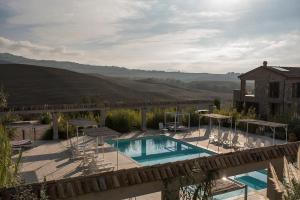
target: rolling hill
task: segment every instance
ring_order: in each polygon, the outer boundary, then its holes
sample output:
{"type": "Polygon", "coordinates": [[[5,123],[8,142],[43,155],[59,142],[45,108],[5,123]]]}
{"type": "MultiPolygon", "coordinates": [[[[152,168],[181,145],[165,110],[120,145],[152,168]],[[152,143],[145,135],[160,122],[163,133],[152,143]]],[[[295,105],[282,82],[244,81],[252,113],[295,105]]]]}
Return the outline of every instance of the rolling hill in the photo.
{"type": "Polygon", "coordinates": [[[157,71],[152,71],[133,69],[128,69],[123,67],[109,66],[101,66],[81,64],[72,62],[68,62],[48,60],[37,60],[25,58],[21,56],[18,56],[7,53],[0,53],[0,63],[9,63],[24,64],[41,66],[50,67],[69,70],[81,73],[96,74],[113,77],[119,77],[135,79],[155,78],[158,79],[172,79],[179,80],[184,82],[201,81],[238,81],[238,74],[233,72],[225,74],[194,73],[173,72],[157,71]]]}
{"type": "Polygon", "coordinates": [[[139,102],[149,101],[180,100],[207,99],[222,98],[223,101],[229,101],[231,97],[231,93],[217,92],[195,88],[189,88],[184,86],[154,81],[151,82],[143,80],[133,80],[125,78],[116,78],[103,76],[98,74],[97,75],[84,74],[62,69],[21,64],[0,64],[0,83],[8,94],[8,102],[12,105],[52,104],[82,103],[87,101],[100,102],[130,102],[134,101],[139,102]]]}

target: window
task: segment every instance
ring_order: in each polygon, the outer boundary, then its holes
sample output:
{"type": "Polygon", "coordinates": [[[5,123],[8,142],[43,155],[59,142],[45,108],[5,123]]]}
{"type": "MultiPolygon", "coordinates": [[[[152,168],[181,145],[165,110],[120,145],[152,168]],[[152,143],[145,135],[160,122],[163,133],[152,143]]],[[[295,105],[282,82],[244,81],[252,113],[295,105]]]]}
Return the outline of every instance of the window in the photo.
{"type": "Polygon", "coordinates": [[[245,83],[245,94],[246,96],[250,96],[254,97],[255,95],[255,80],[246,80],[245,83]]]}
{"type": "Polygon", "coordinates": [[[279,98],[279,86],[280,86],[279,82],[270,82],[269,85],[269,97],[274,98],[279,98]]]}
{"type": "Polygon", "coordinates": [[[300,98],[300,82],[296,83],[293,83],[292,86],[292,97],[296,98],[300,98]]]}

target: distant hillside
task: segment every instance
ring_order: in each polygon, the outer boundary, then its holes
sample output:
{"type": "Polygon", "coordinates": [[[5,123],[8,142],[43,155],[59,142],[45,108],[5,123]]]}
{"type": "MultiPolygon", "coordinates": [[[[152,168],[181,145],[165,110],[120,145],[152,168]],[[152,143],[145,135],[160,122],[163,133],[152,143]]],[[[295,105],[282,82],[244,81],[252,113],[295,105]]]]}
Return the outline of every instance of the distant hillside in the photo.
{"type": "Polygon", "coordinates": [[[162,79],[149,78],[145,79],[142,79],[136,80],[142,83],[157,84],[161,84],[171,86],[179,87],[185,89],[194,89],[211,91],[223,93],[228,93],[232,94],[233,90],[235,89],[239,89],[240,87],[240,82],[236,81],[200,81],[184,82],[179,80],[169,79],[162,79]]]}
{"type": "Polygon", "coordinates": [[[150,71],[133,69],[129,69],[120,67],[110,66],[99,66],[80,64],[72,62],[63,62],[48,60],[38,60],[30,59],[6,53],[0,53],[0,63],[13,63],[34,65],[41,66],[58,68],[59,69],[65,69],[81,73],[94,74],[98,74],[112,77],[137,78],[142,79],[146,78],[169,79],[174,79],[186,82],[197,81],[238,81],[237,77],[239,74],[234,73],[220,74],[198,73],[188,73],[174,72],[154,71],[150,71]]]}
{"type": "Polygon", "coordinates": [[[231,97],[231,93],[216,92],[194,88],[180,87],[182,86],[163,83],[134,80],[130,80],[125,78],[115,78],[102,76],[98,75],[96,76],[69,71],[67,70],[29,65],[17,64],[0,64],[0,84],[3,85],[9,96],[8,100],[10,104],[18,105],[42,104],[79,103],[88,101],[107,102],[120,102],[118,101],[128,102],[137,101],[135,102],[153,101],[176,100],[209,99],[220,98],[224,101],[229,101],[231,97]]]}

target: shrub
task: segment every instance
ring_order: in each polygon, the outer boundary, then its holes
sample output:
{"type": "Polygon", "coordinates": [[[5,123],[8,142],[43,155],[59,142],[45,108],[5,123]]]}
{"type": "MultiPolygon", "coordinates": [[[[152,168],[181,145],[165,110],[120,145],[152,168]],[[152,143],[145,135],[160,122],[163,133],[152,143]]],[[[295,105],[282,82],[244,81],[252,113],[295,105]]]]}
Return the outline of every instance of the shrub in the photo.
{"type": "Polygon", "coordinates": [[[106,126],[119,132],[124,133],[132,131],[135,128],[140,128],[141,126],[141,121],[140,112],[127,109],[122,109],[118,110],[114,110],[109,112],[106,119],[106,126]]]}
{"type": "Polygon", "coordinates": [[[41,139],[44,140],[52,140],[53,138],[53,128],[50,128],[46,130],[43,135],[41,139]]]}
{"type": "Polygon", "coordinates": [[[50,124],[51,122],[51,117],[50,113],[43,113],[40,118],[40,123],[43,124],[50,124]]]}
{"type": "Polygon", "coordinates": [[[154,110],[147,113],[147,128],[158,129],[159,127],[159,123],[164,123],[164,111],[161,109],[154,109],[154,110]]]}
{"type": "Polygon", "coordinates": [[[18,174],[19,164],[21,160],[21,152],[19,155],[18,159],[15,161],[12,160],[12,152],[9,138],[8,137],[5,127],[4,128],[1,124],[0,127],[0,176],[0,188],[4,187],[8,187],[12,186],[16,184],[18,180],[18,174]]]}

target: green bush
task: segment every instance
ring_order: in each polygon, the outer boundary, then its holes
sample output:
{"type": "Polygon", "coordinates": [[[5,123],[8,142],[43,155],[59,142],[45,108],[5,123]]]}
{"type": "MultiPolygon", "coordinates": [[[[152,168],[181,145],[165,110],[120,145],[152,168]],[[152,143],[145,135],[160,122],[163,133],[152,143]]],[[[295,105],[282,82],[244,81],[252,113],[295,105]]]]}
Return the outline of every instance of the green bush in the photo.
{"type": "Polygon", "coordinates": [[[109,112],[106,119],[106,126],[119,132],[124,133],[132,131],[134,129],[139,129],[141,126],[141,121],[140,112],[132,110],[126,109],[121,109],[119,110],[114,110],[109,112]]]}
{"type": "Polygon", "coordinates": [[[159,127],[159,123],[164,123],[164,111],[161,109],[154,109],[153,111],[149,111],[147,114],[147,128],[156,129],[160,128],[159,127]]]}
{"type": "Polygon", "coordinates": [[[50,124],[51,122],[51,117],[50,113],[43,113],[40,118],[40,123],[43,124],[50,124]]]}

